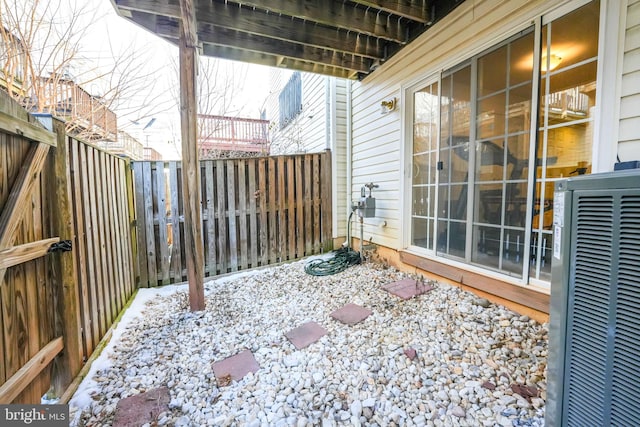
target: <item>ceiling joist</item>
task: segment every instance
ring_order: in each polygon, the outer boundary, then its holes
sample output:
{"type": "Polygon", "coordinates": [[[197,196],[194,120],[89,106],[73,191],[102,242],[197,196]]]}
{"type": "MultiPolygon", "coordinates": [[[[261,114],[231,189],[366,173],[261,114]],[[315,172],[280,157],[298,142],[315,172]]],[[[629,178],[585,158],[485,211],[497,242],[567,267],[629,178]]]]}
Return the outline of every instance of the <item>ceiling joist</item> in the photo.
{"type": "MultiPolygon", "coordinates": [[[[193,9],[195,36],[205,55],[326,74],[338,77],[363,78],[384,62],[464,0],[204,0],[190,0],[193,9]]],[[[182,13],[179,0],[112,0],[120,14],[150,31],[174,43],[179,39],[182,13]]]]}

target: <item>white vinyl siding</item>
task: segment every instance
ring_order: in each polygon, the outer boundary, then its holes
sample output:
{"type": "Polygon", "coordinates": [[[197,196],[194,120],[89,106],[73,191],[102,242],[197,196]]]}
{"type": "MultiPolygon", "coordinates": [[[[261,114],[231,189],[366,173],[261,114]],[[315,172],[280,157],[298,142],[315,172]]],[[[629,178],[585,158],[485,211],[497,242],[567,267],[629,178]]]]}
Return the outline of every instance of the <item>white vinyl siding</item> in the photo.
{"type": "Polygon", "coordinates": [[[346,198],[346,179],[347,175],[346,152],[347,123],[346,94],[347,82],[343,79],[331,78],[330,83],[336,88],[331,92],[336,96],[331,102],[335,104],[335,132],[333,132],[335,139],[332,144],[332,157],[334,166],[332,172],[334,189],[333,187],[334,201],[333,205],[334,211],[334,237],[341,237],[346,236],[346,220],[348,213],[346,198]]]}
{"type": "Polygon", "coordinates": [[[640,0],[628,0],[624,52],[621,97],[620,104],[620,118],[618,154],[621,161],[640,160],[640,0]]]}

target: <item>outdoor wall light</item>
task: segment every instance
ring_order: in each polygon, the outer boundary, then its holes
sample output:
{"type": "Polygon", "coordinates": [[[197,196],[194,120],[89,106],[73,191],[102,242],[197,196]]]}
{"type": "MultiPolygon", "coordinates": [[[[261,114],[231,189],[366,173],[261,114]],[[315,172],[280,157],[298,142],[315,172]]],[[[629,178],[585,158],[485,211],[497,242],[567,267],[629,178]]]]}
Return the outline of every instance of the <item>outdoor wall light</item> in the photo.
{"type": "Polygon", "coordinates": [[[397,105],[397,100],[395,97],[391,99],[384,101],[381,102],[381,114],[386,114],[392,111],[394,111],[397,105]]]}

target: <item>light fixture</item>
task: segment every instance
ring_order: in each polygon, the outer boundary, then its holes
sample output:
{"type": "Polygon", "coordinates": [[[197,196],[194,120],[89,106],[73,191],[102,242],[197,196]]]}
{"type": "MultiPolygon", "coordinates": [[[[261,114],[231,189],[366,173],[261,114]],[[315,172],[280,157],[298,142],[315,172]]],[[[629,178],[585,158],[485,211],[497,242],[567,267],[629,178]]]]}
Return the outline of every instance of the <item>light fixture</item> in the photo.
{"type": "Polygon", "coordinates": [[[382,101],[381,104],[381,114],[386,114],[394,110],[395,110],[397,104],[397,100],[395,97],[391,99],[386,101],[382,101]]]}
{"type": "Polygon", "coordinates": [[[552,54],[547,57],[547,55],[543,55],[541,61],[541,68],[542,72],[547,72],[547,70],[551,71],[558,67],[562,60],[562,57],[559,56],[555,54],[552,54]]]}

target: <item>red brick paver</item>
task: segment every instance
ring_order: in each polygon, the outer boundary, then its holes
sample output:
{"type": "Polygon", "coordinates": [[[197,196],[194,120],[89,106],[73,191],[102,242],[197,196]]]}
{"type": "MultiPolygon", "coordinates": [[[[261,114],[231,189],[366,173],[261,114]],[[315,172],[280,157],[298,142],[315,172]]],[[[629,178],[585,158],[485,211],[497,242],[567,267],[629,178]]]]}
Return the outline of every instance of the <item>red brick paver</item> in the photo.
{"type": "Polygon", "coordinates": [[[420,281],[413,279],[402,279],[402,280],[390,283],[381,287],[385,290],[399,297],[404,300],[407,300],[417,296],[421,295],[434,289],[433,287],[420,281]]]}
{"type": "Polygon", "coordinates": [[[245,350],[238,354],[217,362],[213,363],[212,368],[217,381],[219,385],[228,385],[231,380],[238,380],[242,378],[250,372],[256,372],[260,367],[250,350],[245,350]]]}
{"type": "Polygon", "coordinates": [[[167,387],[160,387],[143,393],[122,399],[117,403],[114,420],[112,426],[115,427],[138,427],[147,424],[155,425],[159,414],[168,410],[168,406],[170,399],[169,392],[167,387]]]}
{"type": "Polygon", "coordinates": [[[284,334],[297,349],[302,349],[319,340],[323,336],[327,334],[327,330],[317,323],[315,322],[308,322],[284,334]]]}
{"type": "Polygon", "coordinates": [[[358,323],[362,321],[372,314],[372,311],[353,303],[350,303],[331,313],[331,317],[341,322],[349,325],[353,325],[358,323]]]}

